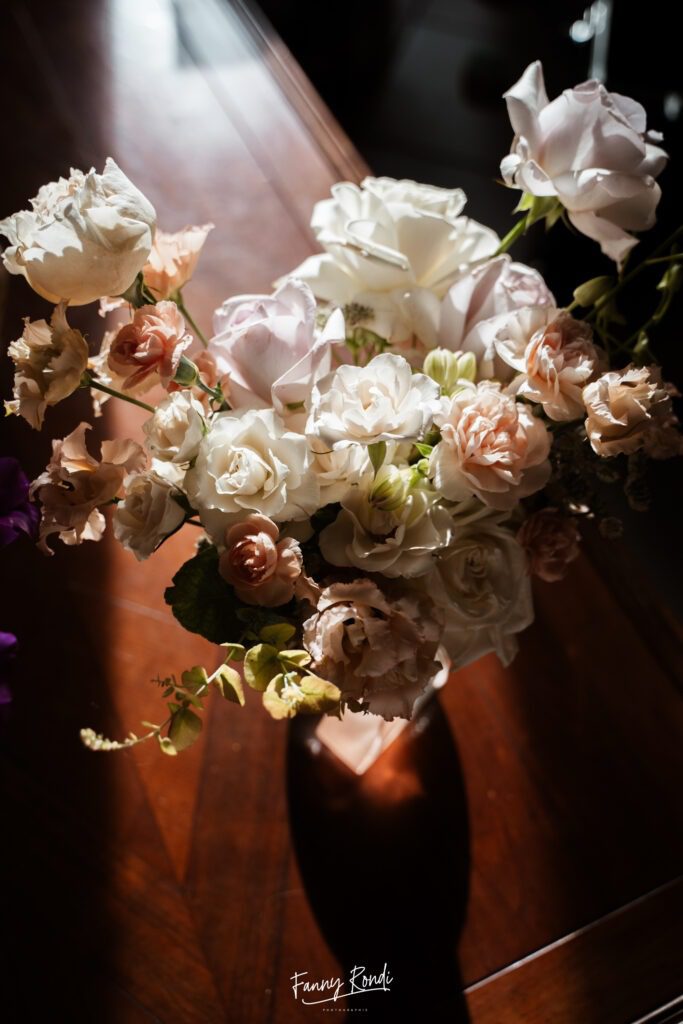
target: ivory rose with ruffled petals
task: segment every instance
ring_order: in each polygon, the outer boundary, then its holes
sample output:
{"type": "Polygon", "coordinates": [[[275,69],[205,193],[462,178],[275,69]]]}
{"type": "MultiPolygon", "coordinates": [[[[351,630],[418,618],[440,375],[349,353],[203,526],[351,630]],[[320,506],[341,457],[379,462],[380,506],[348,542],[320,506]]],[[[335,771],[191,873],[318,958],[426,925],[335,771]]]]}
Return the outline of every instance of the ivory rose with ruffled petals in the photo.
{"type": "Polygon", "coordinates": [[[274,407],[284,419],[299,411],[306,411],[312,385],[331,370],[331,347],[344,341],[345,333],[343,316],[339,310],[333,311],[321,332],[316,327],[316,302],[308,286],[296,280],[288,280],[271,295],[239,296],[226,301],[216,312],[214,318],[215,337],[210,340],[208,352],[214,359],[218,376],[228,376],[231,402],[234,408],[274,407]]]}
{"type": "Polygon", "coordinates": [[[505,183],[537,197],[557,197],[568,212],[569,219],[579,231],[598,242],[607,256],[620,264],[638,240],[630,232],[645,230],[653,226],[661,191],[655,180],[666,164],[667,154],[655,144],[661,141],[661,134],[646,131],[646,112],[640,104],[630,98],[608,91],[598,81],[587,81],[550,102],[546,93],[541,62],[536,61],[528,67],[518,82],[505,94],[510,118],[515,134],[511,152],[500,164],[505,183]]]}
{"type": "Polygon", "coordinates": [[[174,233],[169,233],[157,230],[149,257],[143,269],[143,281],[157,300],[168,299],[174,296],[193,276],[201,251],[208,235],[215,225],[210,223],[200,226],[188,226],[174,233]]]}
{"type": "Polygon", "coordinates": [[[91,428],[88,423],[82,423],[64,439],[52,441],[52,457],[45,470],[31,485],[31,497],[42,504],[39,547],[47,554],[53,554],[46,540],[55,532],[66,545],[78,544],[85,540],[100,540],[105,527],[105,519],[98,507],[109,503],[118,493],[126,476],[142,469],[146,461],[146,456],[141,446],[131,440],[102,441],[100,461],[88,454],[85,441],[85,432],[91,428]]]}
{"type": "Polygon", "coordinates": [[[152,417],[143,424],[143,430],[146,435],[146,446],[155,459],[184,466],[196,457],[205,430],[204,409],[187,389],[171,393],[156,409],[152,417]]]}
{"type": "Polygon", "coordinates": [[[101,297],[120,295],[130,287],[150,254],[157,216],[148,200],[130,181],[111,158],[107,158],[103,173],[98,175],[93,168],[87,173],[72,169],[70,177],[43,186],[31,203],[32,209],[21,211],[0,222],[0,231],[11,243],[1,257],[9,273],[23,275],[34,290],[50,301],[81,305],[95,301],[101,297]]]}
{"type": "Polygon", "coordinates": [[[314,613],[303,625],[304,646],[313,657],[313,666],[317,674],[339,686],[344,700],[362,702],[370,712],[392,721],[395,717],[410,718],[415,700],[443,667],[437,656],[442,629],[441,614],[427,597],[404,588],[383,592],[372,580],[361,578],[349,583],[333,583],[322,591],[314,613]]]}
{"type": "Polygon", "coordinates": [[[529,407],[502,393],[498,383],[485,381],[477,385],[464,384],[435,419],[441,430],[441,440],[433,449],[430,461],[430,472],[437,490],[449,500],[461,501],[473,495],[489,506],[498,509],[510,509],[520,499],[542,488],[550,476],[549,452],[552,439],[542,421],[533,416],[529,407]]]}
{"type": "Polygon", "coordinates": [[[493,231],[460,214],[467,200],[461,189],[448,190],[420,184],[412,181],[368,177],[358,186],[347,181],[332,186],[332,198],[316,203],[311,225],[325,253],[307,258],[291,275],[308,283],[316,297],[340,306],[353,302],[363,302],[365,293],[382,293],[428,287],[441,297],[465,266],[492,255],[498,247],[499,239],[493,231]]]}
{"type": "Polygon", "coordinates": [[[586,411],[586,432],[594,451],[599,455],[609,457],[624,453],[630,454],[642,448],[654,458],[668,458],[683,452],[683,439],[677,429],[677,420],[672,411],[671,391],[662,381],[660,368],[655,366],[641,367],[631,365],[622,370],[604,373],[599,379],[585,388],[583,394],[586,411]]]}
{"type": "Polygon", "coordinates": [[[124,324],[118,332],[109,349],[108,356],[108,368],[121,379],[126,390],[134,389],[147,380],[160,380],[163,385],[167,386],[175,374],[182,354],[191,344],[192,338],[185,330],[185,321],[176,304],[169,301],[163,301],[153,305],[147,305],[136,309],[131,323],[124,324]]]}
{"type": "Polygon", "coordinates": [[[167,536],[173,533],[181,524],[186,516],[183,508],[173,497],[179,493],[165,479],[153,471],[130,475],[125,482],[125,496],[117,505],[113,517],[113,528],[116,539],[140,561],[147,559],[167,536]]]}
{"type": "Polygon", "coordinates": [[[15,364],[15,373],[13,389],[14,399],[6,404],[7,411],[19,413],[36,429],[41,429],[47,407],[55,405],[78,389],[88,362],[88,346],[80,331],[70,328],[66,320],[64,303],[55,308],[49,325],[43,320],[31,322],[27,317],[22,337],[8,346],[8,354],[15,364]]]}
{"type": "Polygon", "coordinates": [[[269,517],[252,513],[244,520],[227,529],[225,536],[225,549],[219,558],[219,570],[224,579],[234,587],[236,595],[247,604],[269,607],[275,607],[288,603],[292,598],[303,567],[300,547],[297,541],[289,537],[279,540],[279,528],[269,517]]]}

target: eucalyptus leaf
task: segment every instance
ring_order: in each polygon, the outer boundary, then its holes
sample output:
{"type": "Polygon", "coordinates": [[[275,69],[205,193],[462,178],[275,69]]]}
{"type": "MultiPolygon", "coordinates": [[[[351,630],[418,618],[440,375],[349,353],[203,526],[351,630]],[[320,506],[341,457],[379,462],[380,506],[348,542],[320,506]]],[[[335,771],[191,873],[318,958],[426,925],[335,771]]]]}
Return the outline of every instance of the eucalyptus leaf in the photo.
{"type": "Polygon", "coordinates": [[[160,750],[167,755],[172,756],[177,756],[178,751],[170,738],[159,735],[158,739],[160,750]]]}
{"type": "Polygon", "coordinates": [[[241,706],[245,706],[245,699],[243,683],[239,672],[227,665],[223,665],[218,671],[214,677],[213,682],[225,700],[237,703],[241,706]]]}
{"type": "Polygon", "coordinates": [[[258,691],[265,691],[274,676],[279,672],[278,651],[276,647],[264,643],[255,645],[246,654],[244,664],[244,677],[249,686],[258,691]]]}
{"type": "Polygon", "coordinates": [[[181,678],[183,686],[191,693],[196,693],[200,688],[205,687],[208,683],[208,676],[206,670],[200,666],[195,666],[191,669],[183,672],[181,678]]]}
{"type": "Polygon", "coordinates": [[[202,730],[202,719],[187,707],[182,707],[173,713],[170,725],[168,737],[177,752],[185,750],[197,740],[202,730]]]}
{"type": "Polygon", "coordinates": [[[276,624],[265,626],[260,631],[260,637],[266,644],[270,644],[278,648],[287,643],[295,635],[296,629],[291,623],[280,622],[276,624]]]}
{"type": "Polygon", "coordinates": [[[218,553],[215,547],[207,544],[203,546],[195,556],[184,564],[173,578],[173,585],[167,588],[164,595],[166,602],[171,606],[174,616],[188,631],[197,633],[214,643],[220,644],[228,641],[231,636],[241,635],[242,629],[235,610],[239,607],[232,588],[223,580],[218,571],[218,553]]]}

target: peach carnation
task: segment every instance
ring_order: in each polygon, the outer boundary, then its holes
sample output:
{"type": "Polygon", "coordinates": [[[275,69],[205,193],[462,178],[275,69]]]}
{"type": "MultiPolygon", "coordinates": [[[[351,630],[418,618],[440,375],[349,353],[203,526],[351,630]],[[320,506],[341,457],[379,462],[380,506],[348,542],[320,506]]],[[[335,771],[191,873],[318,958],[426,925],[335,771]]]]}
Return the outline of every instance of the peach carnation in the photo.
{"type": "Polygon", "coordinates": [[[163,385],[167,386],[175,374],[182,353],[191,343],[191,336],[185,332],[185,322],[176,304],[169,301],[162,301],[155,305],[143,306],[136,310],[132,321],[121,328],[111,345],[108,356],[108,368],[121,378],[125,389],[130,390],[152,375],[158,375],[163,385]]]}

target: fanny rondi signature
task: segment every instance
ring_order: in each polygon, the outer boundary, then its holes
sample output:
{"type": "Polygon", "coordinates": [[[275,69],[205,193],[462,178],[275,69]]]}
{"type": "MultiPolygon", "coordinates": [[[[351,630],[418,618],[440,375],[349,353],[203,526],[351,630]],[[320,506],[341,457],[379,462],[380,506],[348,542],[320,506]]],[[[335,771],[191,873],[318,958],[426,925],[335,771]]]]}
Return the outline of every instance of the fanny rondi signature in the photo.
{"type": "Polygon", "coordinates": [[[348,978],[338,977],[310,980],[307,971],[295,972],[291,977],[294,998],[305,1005],[318,1005],[372,992],[388,992],[393,981],[386,962],[379,973],[370,973],[365,966],[355,966],[350,970],[348,978]]]}

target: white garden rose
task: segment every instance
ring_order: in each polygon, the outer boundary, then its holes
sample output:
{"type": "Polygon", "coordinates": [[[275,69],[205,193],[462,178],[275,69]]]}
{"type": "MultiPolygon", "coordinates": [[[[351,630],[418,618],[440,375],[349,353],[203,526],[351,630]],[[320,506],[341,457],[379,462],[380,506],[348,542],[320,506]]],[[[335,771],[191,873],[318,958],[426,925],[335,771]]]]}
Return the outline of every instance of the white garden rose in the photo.
{"type": "Polygon", "coordinates": [[[131,475],[125,480],[125,498],[117,504],[113,518],[114,534],[123,547],[132,552],[139,561],[147,559],[165,538],[175,531],[183,521],[185,513],[173,496],[178,493],[168,482],[151,471],[131,475]]]}
{"type": "Polygon", "coordinates": [[[640,104],[627,97],[607,91],[601,83],[592,80],[566,91],[550,103],[546,93],[541,63],[536,61],[528,67],[518,82],[505,94],[510,118],[515,134],[511,152],[500,164],[505,183],[536,197],[556,197],[567,211],[571,222],[579,231],[598,242],[607,256],[620,264],[638,240],[629,232],[645,230],[653,226],[661,191],[655,180],[666,164],[667,154],[654,143],[662,141],[660,133],[646,132],[646,112],[640,104]]]}
{"type": "Polygon", "coordinates": [[[430,460],[430,473],[437,491],[449,500],[461,501],[473,496],[492,508],[509,510],[520,499],[542,488],[550,476],[549,454],[551,438],[542,421],[532,415],[530,407],[501,392],[499,383],[484,381],[476,386],[465,382],[436,418],[441,430],[441,440],[433,449],[430,460]]]}
{"type": "Polygon", "coordinates": [[[23,275],[34,290],[53,303],[63,300],[72,305],[82,305],[106,296],[120,295],[130,287],[146,262],[151,250],[156,221],[155,211],[147,199],[129,180],[112,159],[108,158],[101,176],[92,169],[86,174],[72,169],[70,177],[43,186],[31,202],[32,210],[23,210],[0,222],[0,233],[7,237],[11,245],[3,253],[4,265],[10,273],[23,275]]]}
{"type": "Polygon", "coordinates": [[[422,580],[424,588],[437,605],[443,609],[445,627],[442,642],[453,662],[453,669],[457,669],[494,650],[503,664],[508,665],[516,655],[517,645],[515,635],[528,627],[533,620],[533,609],[530,583],[524,551],[510,531],[498,525],[491,519],[480,519],[457,531],[449,547],[440,554],[434,571],[422,580]]]}
{"type": "Polygon", "coordinates": [[[307,282],[318,298],[341,306],[355,301],[362,302],[364,293],[403,292],[416,287],[431,289],[441,296],[466,265],[494,254],[499,244],[498,236],[491,230],[460,214],[467,198],[460,189],[451,190],[418,184],[412,181],[368,177],[358,186],[345,181],[332,186],[332,198],[316,203],[311,225],[325,253],[308,258],[291,275],[307,282]]]}
{"type": "Polygon", "coordinates": [[[305,436],[287,430],[281,420],[272,409],[258,409],[237,413],[225,413],[215,418],[200,445],[195,464],[186,474],[185,485],[189,497],[211,535],[220,538],[233,518],[248,512],[259,512],[276,522],[305,519],[317,509],[319,504],[319,487],[310,469],[311,454],[305,436]]]}
{"type": "Polygon", "coordinates": [[[156,409],[151,418],[142,425],[147,438],[145,444],[154,458],[162,461],[183,464],[189,463],[197,454],[204,432],[204,408],[192,395],[190,391],[182,390],[170,394],[156,409]]]}
{"type": "Polygon", "coordinates": [[[435,554],[449,543],[453,529],[453,521],[449,512],[437,503],[435,492],[423,487],[410,490],[404,502],[393,511],[386,511],[371,503],[371,480],[362,487],[352,488],[342,500],[342,508],[336,520],[322,531],[319,539],[321,552],[327,561],[336,566],[354,566],[367,572],[377,572],[389,577],[414,577],[426,573],[433,567],[435,554]]]}
{"type": "Polygon", "coordinates": [[[311,410],[306,429],[308,435],[319,439],[330,448],[343,447],[352,443],[368,445],[384,441],[418,440],[429,428],[439,404],[440,387],[423,373],[412,373],[410,365],[403,357],[390,353],[384,353],[375,357],[364,367],[343,365],[322,379],[314,386],[311,401],[311,410]]]}
{"type": "Polygon", "coordinates": [[[327,448],[316,438],[312,438],[312,455],[311,472],[315,475],[320,489],[320,507],[341,501],[351,487],[355,487],[372,473],[372,467],[365,446],[351,445],[343,448],[331,449],[327,448]]]}

